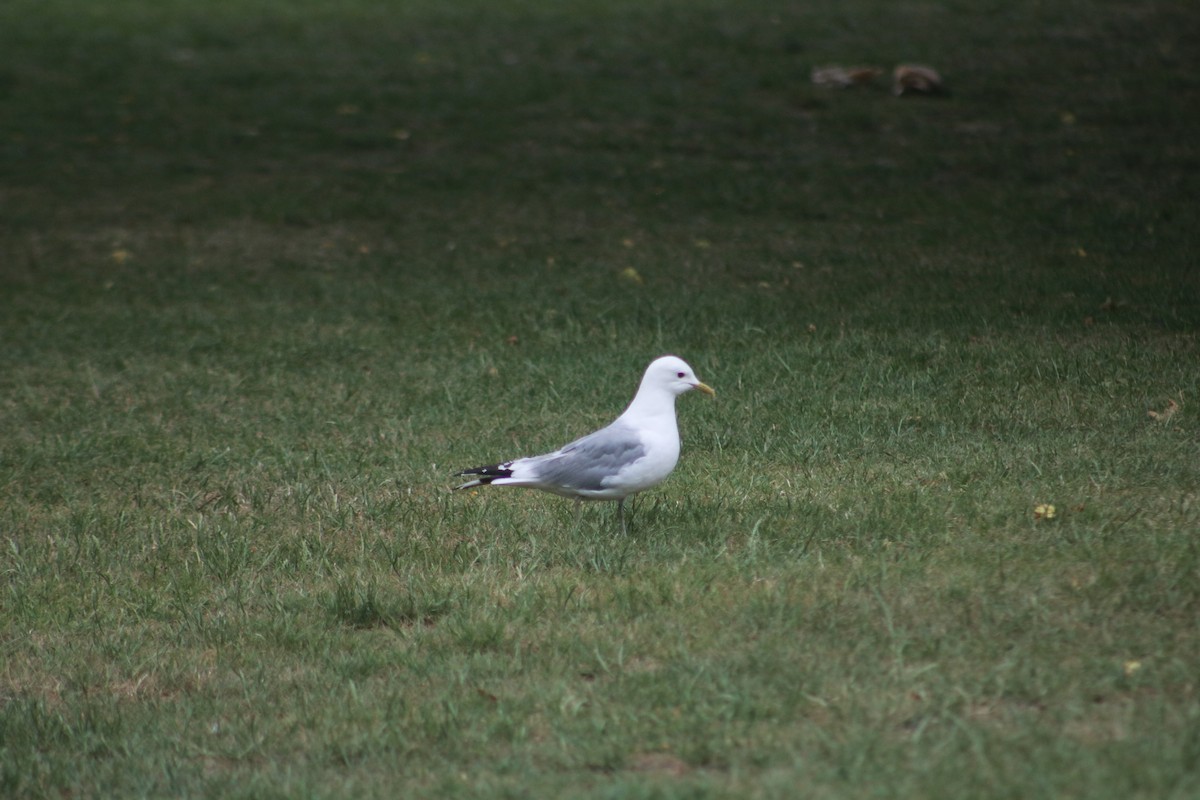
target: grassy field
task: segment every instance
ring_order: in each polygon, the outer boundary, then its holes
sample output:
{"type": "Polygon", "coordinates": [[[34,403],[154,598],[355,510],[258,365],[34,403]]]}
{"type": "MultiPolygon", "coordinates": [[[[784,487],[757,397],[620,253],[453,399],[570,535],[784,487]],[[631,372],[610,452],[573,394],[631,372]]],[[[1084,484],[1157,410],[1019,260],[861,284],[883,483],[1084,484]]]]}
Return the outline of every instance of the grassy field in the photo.
{"type": "Polygon", "coordinates": [[[1189,2],[716,2],[712,0],[507,0],[492,2],[5,0],[0,10],[0,788],[4,797],[1191,798],[1200,796],[1200,115],[1200,18],[1189,2]],[[610,420],[630,398],[646,362],[666,351],[684,356],[719,396],[680,398],[684,456],[670,481],[639,499],[624,537],[609,504],[587,506],[578,527],[565,500],[521,491],[451,492],[456,469],[553,447],[610,420]],[[840,92],[811,85],[813,66],[928,62],[947,76],[947,97],[895,98],[886,81],[840,92]]]}

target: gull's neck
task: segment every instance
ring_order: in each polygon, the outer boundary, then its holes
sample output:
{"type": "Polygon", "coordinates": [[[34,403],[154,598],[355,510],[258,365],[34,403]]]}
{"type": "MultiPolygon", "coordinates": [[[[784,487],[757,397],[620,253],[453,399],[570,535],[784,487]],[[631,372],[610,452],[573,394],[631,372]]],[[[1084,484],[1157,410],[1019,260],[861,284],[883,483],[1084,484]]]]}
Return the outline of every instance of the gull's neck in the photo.
{"type": "Polygon", "coordinates": [[[658,417],[669,417],[674,420],[675,412],[675,394],[659,386],[647,386],[644,380],[636,395],[620,418],[637,417],[641,418],[658,417]]]}

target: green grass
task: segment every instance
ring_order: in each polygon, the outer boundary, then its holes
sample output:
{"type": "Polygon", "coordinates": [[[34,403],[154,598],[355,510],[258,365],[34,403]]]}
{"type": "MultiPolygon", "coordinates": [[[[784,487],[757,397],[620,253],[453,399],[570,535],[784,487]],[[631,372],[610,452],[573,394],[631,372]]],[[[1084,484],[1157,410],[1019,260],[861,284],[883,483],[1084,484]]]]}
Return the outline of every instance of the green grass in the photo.
{"type": "Polygon", "coordinates": [[[1200,271],[1198,18],[1187,3],[545,2],[369,3],[7,1],[0,11],[0,793],[6,796],[411,797],[1193,797],[1200,793],[1200,428],[1200,271]],[[512,490],[451,494],[456,469],[545,449],[607,422],[628,400],[647,361],[665,351],[685,356],[719,396],[679,400],[685,454],[674,477],[638,500],[626,538],[607,504],[587,507],[578,527],[561,498],[512,490]],[[813,65],[930,62],[948,77],[949,97],[897,100],[884,87],[829,92],[808,83],[813,65]]]}

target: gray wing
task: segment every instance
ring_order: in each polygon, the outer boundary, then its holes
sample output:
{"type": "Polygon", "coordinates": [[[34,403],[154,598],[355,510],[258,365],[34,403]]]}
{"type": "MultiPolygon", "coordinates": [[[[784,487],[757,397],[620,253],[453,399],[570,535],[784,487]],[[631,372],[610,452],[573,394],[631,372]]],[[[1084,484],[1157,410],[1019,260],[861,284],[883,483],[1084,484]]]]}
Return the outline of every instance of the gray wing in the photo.
{"type": "Polygon", "coordinates": [[[639,435],[630,427],[614,424],[574,441],[556,452],[545,456],[536,466],[538,478],[548,483],[570,489],[589,490],[600,490],[608,487],[605,481],[645,455],[645,448],[639,435]]]}

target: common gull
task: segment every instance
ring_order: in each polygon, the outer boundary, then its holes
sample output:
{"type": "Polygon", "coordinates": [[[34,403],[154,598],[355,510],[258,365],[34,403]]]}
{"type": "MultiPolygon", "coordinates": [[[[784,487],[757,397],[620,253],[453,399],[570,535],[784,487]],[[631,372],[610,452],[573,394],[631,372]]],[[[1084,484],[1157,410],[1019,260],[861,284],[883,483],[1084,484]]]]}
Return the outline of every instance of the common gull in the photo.
{"type": "Polygon", "coordinates": [[[714,390],[699,380],[690,366],[680,358],[668,355],[655,360],[646,369],[635,397],[623,413],[609,425],[572,442],[553,452],[465,470],[459,476],[478,476],[456,488],[461,490],[483,485],[510,486],[533,488],[576,499],[576,510],[582,500],[616,500],[622,529],[626,530],[624,515],[625,498],[658,485],[674,470],[680,453],[680,442],[675,413],[675,397],[695,389],[715,397],[714,390]]]}

